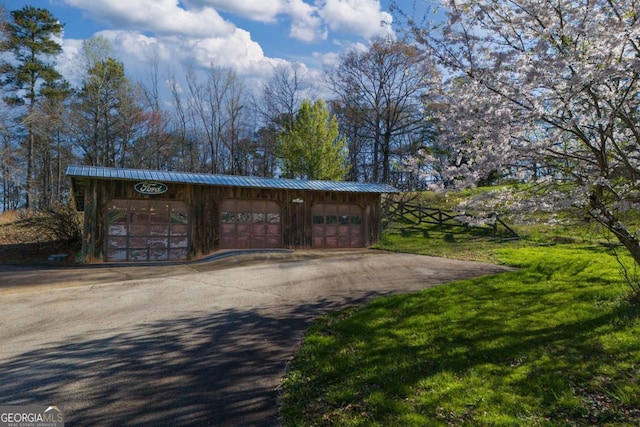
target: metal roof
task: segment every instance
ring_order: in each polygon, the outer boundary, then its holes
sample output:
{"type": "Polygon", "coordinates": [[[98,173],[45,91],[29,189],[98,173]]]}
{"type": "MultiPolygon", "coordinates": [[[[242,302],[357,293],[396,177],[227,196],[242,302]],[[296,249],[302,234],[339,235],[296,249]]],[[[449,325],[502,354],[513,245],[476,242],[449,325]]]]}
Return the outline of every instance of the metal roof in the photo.
{"type": "Polygon", "coordinates": [[[116,168],[89,166],[69,166],[66,172],[67,176],[101,179],[113,179],[137,181],[158,181],[168,183],[178,183],[202,185],[277,189],[323,191],[365,193],[397,193],[400,191],[392,186],[385,184],[329,181],[311,180],[313,181],[255,177],[224,175],[218,175],[199,173],[175,172],[135,169],[116,168]]]}

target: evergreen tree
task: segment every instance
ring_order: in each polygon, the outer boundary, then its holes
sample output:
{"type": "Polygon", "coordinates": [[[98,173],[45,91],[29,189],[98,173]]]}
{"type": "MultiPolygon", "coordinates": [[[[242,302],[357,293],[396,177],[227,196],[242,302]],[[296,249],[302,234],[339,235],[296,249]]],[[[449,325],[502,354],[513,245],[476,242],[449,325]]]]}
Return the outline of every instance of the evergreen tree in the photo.
{"type": "Polygon", "coordinates": [[[20,108],[26,107],[26,112],[19,115],[26,129],[25,147],[27,164],[25,189],[26,193],[25,207],[29,208],[32,201],[32,181],[34,174],[34,156],[36,141],[35,122],[32,118],[40,101],[50,97],[59,97],[61,92],[68,91],[68,86],[64,83],[61,75],[55,69],[52,63],[46,61],[62,53],[62,47],[52,38],[62,35],[63,26],[48,10],[27,6],[10,12],[11,18],[5,27],[5,37],[0,45],[0,52],[9,52],[13,57],[2,64],[2,83],[11,95],[4,98],[8,105],[20,108]]]}
{"type": "Polygon", "coordinates": [[[282,131],[279,138],[279,155],[284,176],[290,178],[317,180],[343,180],[348,170],[345,138],[339,136],[338,124],[335,117],[331,117],[325,103],[321,99],[312,104],[310,100],[305,100],[296,114],[293,122],[282,131]]]}

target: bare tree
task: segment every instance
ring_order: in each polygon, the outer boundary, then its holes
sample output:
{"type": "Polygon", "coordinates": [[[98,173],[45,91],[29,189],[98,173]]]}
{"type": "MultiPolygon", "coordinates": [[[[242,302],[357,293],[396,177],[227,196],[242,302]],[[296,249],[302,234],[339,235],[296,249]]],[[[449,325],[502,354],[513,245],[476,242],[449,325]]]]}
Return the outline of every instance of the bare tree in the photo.
{"type": "MultiPolygon", "coordinates": [[[[345,115],[342,119],[343,125],[347,125],[347,129],[359,131],[356,135],[347,134],[353,140],[349,146],[368,156],[372,170],[370,179],[375,182],[389,182],[392,159],[394,155],[398,157],[402,155],[401,143],[408,135],[418,132],[425,123],[421,114],[422,98],[427,90],[427,83],[434,71],[429,62],[419,50],[407,43],[379,39],[372,42],[366,51],[352,50],[343,56],[339,64],[327,72],[329,86],[338,99],[337,103],[345,115]],[[368,143],[368,152],[362,151],[363,137],[368,143]]],[[[352,159],[352,167],[356,162],[352,159]]]]}
{"type": "Polygon", "coordinates": [[[211,173],[221,173],[223,169],[223,137],[228,118],[225,113],[224,105],[232,84],[236,79],[235,73],[230,69],[211,66],[203,83],[192,69],[187,70],[186,79],[190,97],[190,107],[207,143],[208,153],[208,168],[211,173]]]}
{"type": "Polygon", "coordinates": [[[238,79],[234,79],[230,83],[225,101],[225,111],[227,117],[224,136],[225,145],[229,153],[229,164],[227,168],[227,173],[245,175],[250,174],[251,167],[249,165],[252,155],[250,141],[250,121],[247,115],[249,108],[249,101],[245,85],[238,79]]]}
{"type": "Polygon", "coordinates": [[[143,151],[144,166],[157,169],[169,168],[173,170],[178,152],[174,137],[171,133],[170,126],[171,122],[168,111],[162,108],[161,82],[159,65],[160,59],[156,51],[150,51],[148,59],[149,66],[147,70],[146,81],[140,85],[145,104],[145,121],[147,128],[138,144],[138,151],[143,151]]]}
{"type": "Polygon", "coordinates": [[[195,171],[199,171],[199,148],[195,139],[190,131],[191,127],[191,116],[188,110],[188,104],[184,101],[181,88],[179,85],[175,76],[169,78],[169,90],[170,90],[173,108],[172,133],[175,145],[179,154],[177,161],[177,168],[182,170],[195,171]]]}
{"type": "Polygon", "coordinates": [[[75,98],[73,106],[73,123],[76,143],[83,152],[86,161],[92,165],[107,166],[124,166],[127,162],[127,154],[133,137],[132,126],[136,126],[141,119],[140,112],[134,97],[135,89],[125,76],[123,63],[111,58],[107,58],[101,61],[95,62],[88,74],[83,86],[75,98]]]}
{"type": "Polygon", "coordinates": [[[254,107],[257,112],[258,121],[255,141],[257,170],[260,175],[267,176],[275,176],[277,165],[276,149],[278,137],[288,124],[290,125],[301,102],[303,89],[307,84],[303,67],[300,63],[289,66],[282,65],[275,68],[271,76],[264,85],[261,93],[255,98],[254,107]]]}

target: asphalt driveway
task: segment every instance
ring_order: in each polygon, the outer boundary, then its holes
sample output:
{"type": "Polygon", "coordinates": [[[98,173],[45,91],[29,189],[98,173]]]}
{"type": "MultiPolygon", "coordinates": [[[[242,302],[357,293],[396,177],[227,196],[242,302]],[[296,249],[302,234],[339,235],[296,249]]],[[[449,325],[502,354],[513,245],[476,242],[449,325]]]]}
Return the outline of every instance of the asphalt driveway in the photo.
{"type": "Polygon", "coordinates": [[[413,291],[455,280],[504,271],[503,267],[420,256],[366,250],[321,252],[307,251],[244,254],[209,262],[167,266],[104,267],[40,269],[0,267],[0,405],[51,404],[64,407],[66,426],[122,426],[129,425],[180,426],[279,426],[277,404],[279,383],[311,320],[321,314],[386,294],[413,291]]]}

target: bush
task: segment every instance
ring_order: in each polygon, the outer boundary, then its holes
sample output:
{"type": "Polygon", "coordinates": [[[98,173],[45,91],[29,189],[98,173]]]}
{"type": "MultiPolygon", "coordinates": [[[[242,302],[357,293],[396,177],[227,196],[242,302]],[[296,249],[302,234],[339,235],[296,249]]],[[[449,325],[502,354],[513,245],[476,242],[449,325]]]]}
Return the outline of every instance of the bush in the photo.
{"type": "Polygon", "coordinates": [[[80,214],[67,204],[59,204],[38,213],[25,222],[25,225],[33,226],[48,240],[58,242],[71,247],[81,242],[82,236],[82,223],[80,214]]]}

